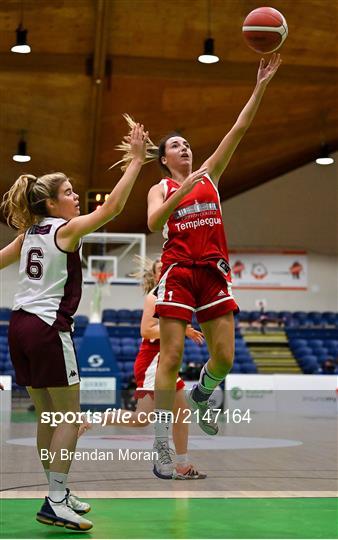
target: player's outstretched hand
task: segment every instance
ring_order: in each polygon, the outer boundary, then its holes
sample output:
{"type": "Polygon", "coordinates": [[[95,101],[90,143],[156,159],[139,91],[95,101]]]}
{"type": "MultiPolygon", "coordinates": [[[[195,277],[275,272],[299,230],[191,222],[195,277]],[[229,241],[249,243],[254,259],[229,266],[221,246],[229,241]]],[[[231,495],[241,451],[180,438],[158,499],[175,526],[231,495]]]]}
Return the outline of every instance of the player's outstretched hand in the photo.
{"type": "Polygon", "coordinates": [[[142,124],[136,123],[131,130],[129,136],[124,138],[130,143],[131,149],[131,153],[133,158],[137,158],[144,162],[146,155],[146,142],[149,135],[148,131],[144,131],[144,127],[142,124]]]}
{"type": "Polygon", "coordinates": [[[192,191],[193,187],[199,182],[203,179],[203,177],[208,171],[207,167],[203,167],[198,170],[193,172],[186,178],[182,184],[180,189],[184,195],[192,191]]]}
{"type": "Polygon", "coordinates": [[[269,63],[265,66],[265,60],[266,59],[262,58],[259,65],[257,77],[257,82],[260,84],[268,84],[273,77],[277,71],[279,67],[282,62],[281,57],[279,53],[278,54],[274,53],[270,59],[269,63]]]}
{"type": "Polygon", "coordinates": [[[190,339],[194,341],[196,343],[200,345],[203,344],[204,340],[204,336],[202,332],[195,330],[193,327],[189,326],[186,329],[186,336],[190,339]]]}

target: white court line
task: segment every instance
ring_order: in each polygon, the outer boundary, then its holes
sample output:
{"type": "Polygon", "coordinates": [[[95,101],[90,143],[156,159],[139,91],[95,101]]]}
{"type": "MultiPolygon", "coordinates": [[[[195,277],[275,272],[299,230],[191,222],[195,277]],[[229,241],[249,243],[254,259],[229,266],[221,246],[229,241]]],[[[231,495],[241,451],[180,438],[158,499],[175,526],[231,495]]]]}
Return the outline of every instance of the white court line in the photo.
{"type": "MultiPolygon", "coordinates": [[[[142,498],[146,499],[161,498],[175,498],[180,499],[205,498],[262,498],[337,498],[337,491],[173,491],[92,491],[76,490],[76,495],[82,498],[106,498],[137,499],[142,498]]],[[[46,490],[40,492],[36,490],[28,491],[12,490],[0,493],[0,499],[24,499],[43,498],[46,494],[46,490]]]]}

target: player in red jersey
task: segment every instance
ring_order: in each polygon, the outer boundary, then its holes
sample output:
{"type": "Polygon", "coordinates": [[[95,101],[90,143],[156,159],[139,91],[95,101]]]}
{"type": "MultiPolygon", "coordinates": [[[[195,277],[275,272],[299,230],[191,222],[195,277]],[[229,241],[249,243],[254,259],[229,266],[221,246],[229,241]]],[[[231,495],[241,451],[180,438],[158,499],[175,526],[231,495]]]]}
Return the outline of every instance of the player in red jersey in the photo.
{"type": "MultiPolygon", "coordinates": [[[[146,295],[141,325],[142,342],[134,366],[134,373],[137,385],[135,396],[138,400],[136,411],[121,410],[121,414],[117,415],[112,413],[104,414],[101,421],[106,426],[115,426],[133,428],[146,427],[149,423],[149,414],[154,411],[154,399],[155,377],[160,351],[160,332],[158,319],[154,318],[156,297],[153,292],[159,280],[161,269],[161,263],[159,259],[152,261],[148,259],[144,270],[136,275],[143,278],[143,287],[146,295]]],[[[177,376],[176,385],[176,391],[173,409],[174,414],[177,419],[173,425],[173,437],[176,453],[176,463],[173,473],[173,478],[180,480],[203,479],[207,476],[198,471],[194,465],[189,461],[187,452],[188,446],[189,423],[186,423],[188,406],[184,391],[185,383],[181,378],[177,376]]],[[[197,331],[188,325],[186,329],[186,336],[200,345],[204,340],[203,334],[197,331]]],[[[85,419],[79,430],[79,437],[94,425],[85,419]]]]}
{"type": "MultiPolygon", "coordinates": [[[[234,125],[224,137],[215,151],[203,164],[199,170],[192,172],[192,153],[188,141],[177,133],[170,134],[161,141],[158,151],[160,165],[165,168],[169,176],[150,189],[148,197],[148,227],[153,232],[162,230],[166,241],[163,247],[162,263],[162,276],[158,288],[157,313],[160,319],[161,358],[156,374],[155,395],[155,408],[158,418],[155,428],[155,448],[160,458],[154,463],[154,473],[161,478],[171,478],[173,468],[170,456],[168,440],[169,420],[173,405],[176,378],[181,364],[186,326],[195,312],[208,345],[210,358],[201,371],[199,382],[190,394],[189,399],[192,409],[198,412],[199,426],[209,434],[217,434],[218,428],[208,402],[213,390],[222,382],[232,366],[234,351],[234,321],[233,312],[238,309],[231,291],[231,279],[228,255],[217,185],[234,152],[253,120],[268,84],[277,71],[281,61],[279,54],[274,54],[267,65],[261,58],[257,76],[257,82],[253,92],[234,125]]],[[[148,146],[148,154],[154,149],[148,146]]]]}

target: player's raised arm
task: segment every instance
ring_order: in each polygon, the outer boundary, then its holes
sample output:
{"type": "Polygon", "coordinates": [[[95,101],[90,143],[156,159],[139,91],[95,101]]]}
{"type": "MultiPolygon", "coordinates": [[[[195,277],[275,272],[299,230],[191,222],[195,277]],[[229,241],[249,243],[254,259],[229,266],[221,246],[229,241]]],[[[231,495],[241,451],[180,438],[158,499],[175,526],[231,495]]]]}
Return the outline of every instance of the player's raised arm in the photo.
{"type": "Polygon", "coordinates": [[[259,107],[262,98],[266,89],[267,85],[275,74],[281,62],[280,54],[274,54],[267,65],[265,65],[265,60],[261,59],[259,66],[257,77],[257,83],[253,92],[250,98],[241,112],[236,122],[232,128],[223,139],[213,154],[202,165],[207,167],[210,176],[216,185],[229,162],[234,152],[253,120],[259,107]]]}
{"type": "Polygon", "coordinates": [[[0,270],[19,260],[20,256],[23,239],[24,234],[21,234],[7,246],[0,250],[0,270]]]}
{"type": "Polygon", "coordinates": [[[145,157],[146,139],[149,135],[144,130],[142,125],[136,124],[132,129],[129,137],[132,159],[122,177],[102,206],[98,208],[93,212],[89,214],[73,218],[66,226],[62,227],[58,233],[58,241],[63,249],[72,250],[76,245],[81,237],[96,230],[119,214],[123,209],[129,196],[138,175],[144,162],[145,157]]]}

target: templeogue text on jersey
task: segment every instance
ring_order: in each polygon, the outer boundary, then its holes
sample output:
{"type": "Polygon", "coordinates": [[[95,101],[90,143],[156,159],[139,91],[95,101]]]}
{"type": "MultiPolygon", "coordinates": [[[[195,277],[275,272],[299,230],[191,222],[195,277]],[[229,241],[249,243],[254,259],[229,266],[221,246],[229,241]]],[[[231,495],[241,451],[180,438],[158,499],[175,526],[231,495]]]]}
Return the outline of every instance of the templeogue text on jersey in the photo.
{"type": "Polygon", "coordinates": [[[85,450],[70,451],[64,447],[60,451],[60,456],[57,456],[57,451],[52,452],[47,449],[40,449],[40,457],[41,461],[47,460],[52,464],[57,457],[62,461],[74,460],[77,461],[153,461],[158,459],[158,453],[155,451],[135,450],[127,449],[117,449],[113,451],[93,449],[89,451],[85,450]]]}

